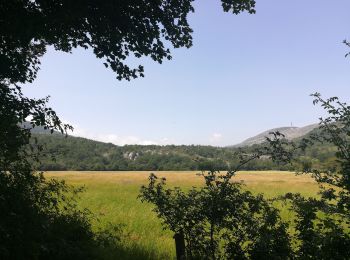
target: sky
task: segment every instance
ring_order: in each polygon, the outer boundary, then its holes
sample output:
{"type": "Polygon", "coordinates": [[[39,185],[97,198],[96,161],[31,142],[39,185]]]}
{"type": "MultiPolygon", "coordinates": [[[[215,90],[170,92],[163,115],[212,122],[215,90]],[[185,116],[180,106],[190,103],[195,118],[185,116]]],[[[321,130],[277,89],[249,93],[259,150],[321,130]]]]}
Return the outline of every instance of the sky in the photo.
{"type": "Polygon", "coordinates": [[[144,58],[139,61],[145,66],[145,78],[128,81],[117,81],[115,73],[103,66],[103,60],[97,59],[90,50],[75,49],[72,54],[57,52],[50,48],[41,61],[41,69],[35,82],[24,87],[24,93],[31,97],[51,96],[49,104],[57,113],[64,122],[68,122],[75,128],[73,135],[121,145],[128,144],[195,144],[219,146],[232,145],[268,129],[285,126],[303,126],[318,122],[318,118],[325,115],[321,109],[312,105],[311,93],[320,92],[324,97],[337,96],[343,101],[350,103],[350,58],[344,58],[348,50],[342,41],[350,38],[349,0],[257,0],[257,13],[253,15],[245,14],[235,15],[223,12],[218,0],[202,0],[194,2],[195,12],[188,17],[193,30],[194,46],[189,49],[180,49],[172,50],[173,59],[160,65],[148,58],[144,58]]]}

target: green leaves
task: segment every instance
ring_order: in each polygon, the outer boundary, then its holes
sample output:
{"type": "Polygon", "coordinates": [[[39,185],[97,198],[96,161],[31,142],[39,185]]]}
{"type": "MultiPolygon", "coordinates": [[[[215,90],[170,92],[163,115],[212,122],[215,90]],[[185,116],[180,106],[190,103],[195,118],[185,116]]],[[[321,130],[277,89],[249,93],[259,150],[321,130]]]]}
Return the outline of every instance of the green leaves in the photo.
{"type": "MultiPolygon", "coordinates": [[[[295,227],[296,225],[296,233],[295,238],[299,246],[296,251],[296,257],[310,259],[348,259],[350,255],[349,247],[350,243],[349,229],[350,217],[350,127],[350,106],[342,102],[336,97],[332,97],[324,100],[319,92],[311,95],[314,99],[312,104],[321,106],[326,112],[328,116],[324,118],[320,118],[319,129],[301,140],[299,144],[287,143],[284,146],[278,145],[274,142],[270,142],[273,151],[277,154],[287,154],[290,162],[293,163],[298,162],[294,154],[299,150],[305,152],[309,147],[319,143],[327,143],[336,149],[335,157],[338,165],[332,169],[314,169],[311,164],[303,166],[303,173],[311,175],[320,185],[320,198],[305,198],[298,194],[286,194],[285,199],[291,202],[292,209],[296,214],[295,227]]],[[[284,160],[278,156],[277,160],[284,160]]]]}
{"type": "Polygon", "coordinates": [[[257,11],[255,11],[255,7],[256,1],[254,0],[222,0],[222,6],[224,11],[227,12],[231,12],[235,14],[238,14],[242,12],[246,11],[251,14],[253,14],[257,11]]]}
{"type": "MultiPolygon", "coordinates": [[[[117,75],[118,80],[124,79],[129,80],[144,76],[143,66],[130,67],[127,61],[128,57],[133,56],[139,58],[147,56],[160,64],[165,59],[169,60],[172,58],[169,48],[164,47],[170,45],[174,48],[191,47],[193,43],[192,38],[193,31],[188,22],[188,14],[194,11],[193,0],[150,1],[146,0],[110,1],[95,1],[91,0],[75,1],[52,0],[46,1],[1,1],[0,6],[0,25],[2,29],[0,33],[0,80],[7,80],[13,83],[33,82],[40,67],[40,59],[46,52],[46,46],[54,46],[55,50],[71,52],[73,48],[81,47],[85,49],[91,48],[98,59],[102,59],[105,66],[111,68],[117,75]]],[[[255,0],[221,0],[224,11],[236,14],[244,11],[255,13],[255,0]]]]}
{"type": "Polygon", "coordinates": [[[40,159],[43,152],[42,146],[35,141],[30,143],[31,134],[30,129],[34,127],[40,127],[49,131],[59,131],[65,134],[71,126],[63,124],[52,109],[45,106],[49,98],[39,99],[30,99],[23,96],[20,87],[7,85],[0,82],[0,191],[0,236],[1,240],[0,247],[0,259],[7,259],[97,259],[101,256],[95,254],[95,249],[109,246],[116,247],[116,237],[120,232],[113,230],[93,232],[91,224],[93,216],[87,209],[79,209],[77,205],[78,194],[84,189],[71,187],[63,181],[51,180],[46,180],[41,172],[36,172],[36,163],[40,163],[40,159]]]}
{"type": "Polygon", "coordinates": [[[166,189],[166,179],[159,180],[154,174],[150,174],[148,186],[143,186],[139,197],[144,201],[149,202],[155,205],[154,210],[162,221],[165,227],[176,233],[184,233],[187,258],[192,259],[229,259],[236,258],[249,259],[255,256],[259,259],[276,258],[286,259],[290,254],[290,244],[286,229],[287,225],[281,222],[277,210],[270,207],[262,195],[254,196],[249,192],[241,189],[241,184],[232,182],[231,178],[234,172],[222,173],[216,171],[202,172],[205,185],[200,188],[193,188],[186,192],[177,187],[173,189],[166,189]]]}

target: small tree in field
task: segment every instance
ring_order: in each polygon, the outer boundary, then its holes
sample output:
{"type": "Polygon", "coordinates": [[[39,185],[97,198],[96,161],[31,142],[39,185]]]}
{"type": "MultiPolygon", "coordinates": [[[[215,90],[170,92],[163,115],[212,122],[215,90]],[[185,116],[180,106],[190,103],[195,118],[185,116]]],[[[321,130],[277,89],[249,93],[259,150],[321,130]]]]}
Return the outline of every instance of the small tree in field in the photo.
{"type": "Polygon", "coordinates": [[[158,179],[154,174],[150,174],[148,186],[141,187],[141,199],[155,205],[155,211],[162,220],[165,227],[185,238],[185,251],[182,257],[188,259],[288,259],[291,253],[290,240],[286,230],[287,225],[280,220],[278,210],[272,208],[262,195],[255,196],[251,193],[242,189],[242,184],[230,181],[236,171],[230,171],[224,174],[217,171],[201,172],[205,185],[200,188],[193,188],[186,192],[177,187],[173,189],[166,189],[166,179],[158,179]]]}
{"type": "Polygon", "coordinates": [[[301,259],[350,259],[350,106],[341,102],[335,96],[324,101],[319,93],[314,93],[314,104],[321,104],[328,114],[328,118],[320,118],[319,128],[308,136],[297,142],[288,141],[283,135],[277,132],[273,133],[273,138],[267,138],[267,145],[257,149],[254,155],[247,155],[241,152],[241,163],[235,170],[222,174],[214,170],[201,174],[206,182],[203,188],[194,187],[187,192],[183,192],[180,188],[166,189],[166,179],[159,180],[153,173],[149,179],[149,185],[141,188],[141,199],[155,205],[155,211],[162,220],[165,227],[176,233],[183,234],[185,241],[185,258],[216,259],[284,259],[292,258],[301,259]],[[336,155],[338,166],[327,169],[314,169],[311,164],[305,165],[299,174],[310,174],[320,184],[320,193],[318,197],[307,198],[299,194],[288,193],[281,197],[295,214],[293,222],[294,234],[288,235],[286,231],[287,224],[280,220],[278,211],[271,206],[261,195],[254,196],[249,192],[242,189],[241,184],[232,182],[231,178],[241,166],[264,155],[268,155],[274,162],[288,163],[300,165],[300,154],[315,143],[327,143],[336,147],[336,155]]]}
{"type": "Polygon", "coordinates": [[[332,167],[321,169],[314,169],[311,164],[304,167],[300,174],[310,174],[317,182],[320,186],[320,193],[318,198],[306,198],[299,194],[287,194],[281,199],[291,202],[291,208],[296,214],[295,224],[296,232],[294,239],[296,240],[295,257],[303,259],[350,259],[350,237],[349,233],[350,223],[350,106],[345,103],[340,102],[337,96],[324,100],[319,93],[315,93],[313,104],[319,104],[326,110],[328,117],[324,118],[320,118],[319,128],[298,143],[291,142],[281,138],[268,139],[272,149],[272,153],[277,155],[276,160],[291,163],[299,163],[300,152],[296,155],[295,151],[299,150],[303,152],[309,147],[316,143],[328,144],[336,147],[336,155],[338,167],[332,167]],[[285,156],[277,157],[282,154],[285,156]]]}

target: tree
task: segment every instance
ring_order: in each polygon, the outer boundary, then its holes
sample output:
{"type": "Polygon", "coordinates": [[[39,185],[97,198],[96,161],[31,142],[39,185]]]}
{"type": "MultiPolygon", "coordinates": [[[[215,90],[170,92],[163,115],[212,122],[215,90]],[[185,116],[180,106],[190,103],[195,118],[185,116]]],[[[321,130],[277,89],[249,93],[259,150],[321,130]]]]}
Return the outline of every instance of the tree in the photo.
{"type": "MultiPolygon", "coordinates": [[[[109,67],[117,74],[117,78],[129,80],[143,75],[144,68],[140,65],[136,68],[130,68],[127,64],[127,59],[131,57],[139,58],[143,56],[148,56],[160,63],[165,59],[171,59],[170,49],[166,46],[170,45],[176,48],[192,46],[192,31],[187,20],[188,13],[195,11],[192,5],[193,0],[172,0],[168,1],[160,0],[141,0],[107,1],[85,0],[74,1],[64,0],[10,0],[0,2],[0,80],[8,79],[11,83],[33,81],[39,68],[41,56],[45,54],[47,46],[52,46],[57,50],[68,52],[77,47],[88,48],[92,49],[97,58],[103,58],[105,67],[109,67]]],[[[255,0],[222,0],[223,11],[237,14],[244,11],[254,14],[255,0]]]]}
{"type": "Polygon", "coordinates": [[[158,179],[155,174],[150,174],[148,186],[142,186],[140,196],[141,200],[154,204],[154,210],[162,221],[164,227],[174,232],[176,237],[183,238],[185,249],[182,255],[178,255],[178,259],[287,259],[291,257],[292,253],[289,235],[287,233],[287,225],[281,221],[278,210],[274,208],[260,195],[255,196],[248,191],[243,190],[240,183],[236,183],[231,180],[236,171],[230,171],[223,173],[214,170],[206,173],[202,171],[201,175],[204,179],[204,187],[198,188],[193,187],[189,191],[185,192],[178,187],[171,189],[166,189],[166,179],[158,179]]]}
{"type": "Polygon", "coordinates": [[[66,185],[64,181],[46,180],[41,173],[35,171],[35,166],[42,150],[39,144],[29,145],[30,135],[30,129],[22,127],[22,122],[26,119],[30,121],[32,126],[44,125],[48,130],[65,132],[70,126],[62,124],[54,111],[46,106],[47,99],[29,99],[24,97],[19,88],[11,88],[0,83],[0,98],[1,102],[0,119],[0,240],[0,259],[7,259],[90,259],[95,259],[99,257],[96,249],[115,244],[116,236],[105,232],[96,233],[92,231],[91,220],[92,215],[86,210],[80,210],[76,203],[76,196],[81,190],[66,185]]]}
{"type": "Polygon", "coordinates": [[[185,257],[190,258],[206,258],[211,259],[232,258],[265,259],[270,258],[285,259],[289,258],[304,259],[350,259],[350,106],[342,102],[336,97],[323,99],[319,93],[314,93],[314,104],[319,104],[325,109],[329,116],[325,118],[320,118],[319,128],[311,134],[298,142],[288,141],[280,132],[270,133],[274,136],[268,138],[265,146],[257,147],[254,153],[239,152],[240,162],[236,169],[223,174],[213,170],[201,175],[205,178],[205,185],[201,188],[192,188],[186,193],[179,188],[166,189],[166,179],[158,180],[156,176],[152,174],[149,179],[149,185],[141,188],[141,199],[155,205],[155,211],[162,220],[165,227],[178,234],[183,234],[185,242],[185,257]],[[282,200],[296,214],[292,226],[296,231],[289,235],[285,231],[286,224],[280,221],[278,212],[266,201],[260,196],[256,197],[240,188],[239,184],[230,182],[231,178],[239,168],[254,160],[267,155],[274,162],[285,164],[292,164],[303,165],[303,171],[297,174],[310,174],[320,184],[320,192],[319,197],[305,197],[300,194],[289,193],[273,200],[282,200]],[[312,164],[302,164],[303,158],[299,156],[310,147],[319,143],[326,143],[336,147],[337,167],[325,165],[321,168],[313,168],[312,164]]]}
{"type": "MultiPolygon", "coordinates": [[[[46,243],[54,240],[50,236],[64,226],[79,233],[81,242],[92,241],[94,238],[85,214],[78,211],[72,203],[64,204],[64,193],[68,187],[63,183],[47,182],[41,174],[37,174],[32,159],[36,159],[41,146],[28,146],[31,131],[20,126],[29,116],[32,126],[41,126],[54,130],[64,131],[70,126],[64,126],[52,109],[45,107],[46,99],[38,100],[24,98],[18,83],[34,82],[40,66],[40,59],[45,53],[48,46],[52,46],[57,50],[69,52],[78,47],[91,48],[96,56],[104,60],[104,65],[111,68],[117,74],[117,78],[129,80],[144,75],[142,64],[133,69],[126,64],[129,57],[139,58],[147,56],[160,63],[165,59],[171,59],[170,49],[166,46],[170,45],[175,48],[192,46],[192,31],[187,20],[187,15],[194,11],[191,0],[149,1],[143,0],[107,1],[85,0],[72,1],[66,0],[10,0],[0,2],[0,110],[0,142],[3,146],[0,152],[0,202],[1,212],[6,213],[0,218],[1,246],[1,258],[46,258],[56,256],[62,251],[46,243]],[[17,250],[18,241],[25,249],[27,241],[31,241],[31,251],[17,250]],[[37,234],[37,238],[23,236],[24,232],[37,234]],[[68,206],[69,211],[62,211],[62,207],[68,206]],[[36,224],[31,227],[31,221],[36,224]]],[[[254,14],[255,0],[221,0],[223,11],[237,14],[244,11],[254,14]]],[[[82,249],[83,244],[75,244],[71,237],[66,237],[61,233],[62,248],[82,249]]],[[[264,216],[271,210],[263,206],[259,212],[264,216]]],[[[243,192],[244,197],[253,202],[257,199],[243,192]]],[[[215,181],[211,187],[216,192],[221,192],[215,181]]],[[[228,191],[235,191],[236,187],[226,183],[222,186],[232,187],[228,191]]],[[[268,228],[279,226],[279,221],[273,223],[268,228]]],[[[214,248],[212,239],[209,248],[214,248]]]]}
{"type": "MultiPolygon", "coordinates": [[[[187,14],[193,11],[192,0],[149,1],[143,0],[107,1],[85,0],[72,1],[66,0],[11,0],[0,2],[0,146],[0,212],[0,259],[45,259],[49,258],[74,259],[93,257],[87,249],[94,248],[101,240],[92,231],[88,216],[85,211],[78,210],[74,202],[74,195],[70,200],[66,192],[70,189],[75,196],[76,190],[71,190],[64,182],[46,181],[41,173],[36,172],[34,161],[38,162],[41,146],[28,144],[32,133],[21,124],[28,119],[32,127],[41,126],[52,131],[57,130],[63,133],[72,127],[63,124],[52,109],[46,107],[47,98],[37,100],[25,98],[18,83],[34,82],[40,67],[40,59],[45,53],[48,46],[52,46],[57,50],[69,52],[78,47],[91,48],[98,59],[103,57],[105,66],[110,68],[117,74],[117,78],[129,80],[143,75],[143,67],[131,68],[127,65],[127,58],[132,57],[138,58],[148,56],[160,63],[165,59],[171,59],[170,49],[165,46],[169,43],[175,48],[192,46],[191,29],[187,21],[187,14]]],[[[235,13],[243,11],[254,12],[255,0],[222,0],[223,10],[235,13]]]]}
{"type": "Polygon", "coordinates": [[[300,174],[310,174],[317,182],[320,186],[320,193],[318,198],[306,198],[299,194],[287,194],[281,198],[291,203],[291,208],[296,214],[295,224],[296,232],[294,237],[298,246],[295,253],[298,258],[307,259],[350,259],[350,237],[349,233],[350,223],[350,106],[342,102],[336,97],[332,97],[328,99],[323,99],[319,93],[315,93],[313,104],[319,104],[323,107],[329,116],[325,118],[320,118],[319,129],[307,137],[302,139],[300,143],[296,143],[283,139],[283,135],[275,133],[275,138],[268,140],[272,148],[272,154],[278,154],[277,160],[284,163],[299,163],[299,156],[296,151],[304,152],[308,148],[318,143],[327,143],[336,147],[337,167],[326,167],[319,169],[315,168],[310,164],[304,167],[300,174]]]}

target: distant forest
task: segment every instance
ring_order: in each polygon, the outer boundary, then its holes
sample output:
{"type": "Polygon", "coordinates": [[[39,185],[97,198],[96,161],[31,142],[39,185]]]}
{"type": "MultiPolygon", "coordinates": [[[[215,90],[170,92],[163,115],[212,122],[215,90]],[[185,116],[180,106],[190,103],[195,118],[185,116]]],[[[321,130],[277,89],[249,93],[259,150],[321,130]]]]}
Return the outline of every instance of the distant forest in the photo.
{"type": "MultiPolygon", "coordinates": [[[[208,170],[212,169],[225,170],[233,169],[238,163],[238,159],[236,153],[239,149],[235,147],[220,147],[193,145],[168,145],[164,146],[150,145],[131,145],[119,146],[109,143],[104,143],[83,138],[70,136],[66,137],[58,134],[42,134],[34,133],[32,138],[36,138],[37,142],[44,145],[45,157],[41,159],[40,170],[58,170],[101,171],[132,171],[137,170],[141,171],[174,170],[208,170]]],[[[244,170],[300,170],[311,167],[322,169],[327,169],[337,167],[335,156],[335,148],[328,144],[319,144],[311,147],[303,154],[298,154],[300,163],[294,166],[288,165],[281,165],[273,163],[269,158],[263,158],[251,162],[244,166],[244,170]]],[[[258,145],[248,146],[243,148],[245,153],[251,153],[258,145]]]]}

